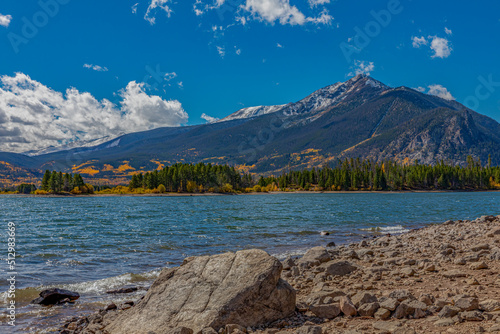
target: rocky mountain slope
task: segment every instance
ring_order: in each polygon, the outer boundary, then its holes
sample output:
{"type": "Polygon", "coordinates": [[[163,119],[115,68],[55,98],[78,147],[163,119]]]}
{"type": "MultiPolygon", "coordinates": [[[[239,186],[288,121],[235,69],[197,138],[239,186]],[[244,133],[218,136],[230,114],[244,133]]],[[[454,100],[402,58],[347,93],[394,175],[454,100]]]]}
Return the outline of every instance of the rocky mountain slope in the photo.
{"type": "Polygon", "coordinates": [[[300,101],[283,105],[245,108],[215,123],[185,127],[161,128],[144,132],[128,134],[96,146],[75,148],[31,157],[6,153],[0,154],[0,160],[28,170],[37,171],[48,168],[81,173],[85,176],[112,183],[124,182],[133,172],[155,169],[161,166],[178,162],[198,162],[227,163],[238,166],[242,170],[258,173],[279,173],[283,170],[316,167],[345,158],[355,157],[368,158],[378,161],[390,158],[405,163],[410,163],[417,160],[422,163],[434,163],[445,160],[464,165],[468,154],[485,161],[490,153],[494,164],[500,164],[500,123],[477,113],[456,102],[425,94],[406,87],[391,88],[370,77],[360,75],[342,83],[337,83],[318,90],[300,101]]]}

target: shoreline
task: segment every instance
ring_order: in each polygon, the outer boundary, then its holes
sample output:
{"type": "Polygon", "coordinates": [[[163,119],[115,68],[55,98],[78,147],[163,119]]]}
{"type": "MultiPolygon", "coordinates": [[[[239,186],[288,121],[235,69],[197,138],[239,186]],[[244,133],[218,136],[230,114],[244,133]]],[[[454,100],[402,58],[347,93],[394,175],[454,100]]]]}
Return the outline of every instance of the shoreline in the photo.
{"type": "MultiPolygon", "coordinates": [[[[290,257],[282,262],[283,270],[280,275],[297,293],[296,310],[293,315],[256,327],[246,328],[245,332],[258,334],[333,333],[437,333],[443,332],[456,333],[500,332],[500,281],[497,277],[500,272],[500,216],[483,216],[474,220],[447,221],[440,224],[430,225],[398,235],[387,234],[331,248],[313,247],[302,257],[290,257]],[[347,304],[355,310],[346,311],[347,304]],[[343,273],[344,268],[351,268],[343,273]]],[[[127,304],[101,310],[96,321],[96,315],[69,320],[64,324],[65,328],[75,328],[77,333],[89,326],[102,329],[104,334],[108,324],[121,315],[134,314],[136,308],[127,304]]],[[[148,291],[147,299],[156,297],[148,291]]],[[[132,305],[141,304],[141,300],[136,300],[132,305]]],[[[185,260],[181,268],[192,260],[185,260]]]]}
{"type": "Polygon", "coordinates": [[[500,192],[500,189],[490,189],[488,190],[409,190],[387,191],[366,191],[362,190],[358,191],[283,191],[261,192],[239,193],[161,193],[139,194],[87,194],[83,195],[65,194],[49,194],[45,195],[23,194],[0,194],[0,196],[15,196],[22,197],[45,198],[78,198],[101,197],[180,197],[203,196],[243,196],[247,195],[251,196],[262,195],[297,194],[397,194],[426,193],[466,193],[495,192],[500,192]]]}

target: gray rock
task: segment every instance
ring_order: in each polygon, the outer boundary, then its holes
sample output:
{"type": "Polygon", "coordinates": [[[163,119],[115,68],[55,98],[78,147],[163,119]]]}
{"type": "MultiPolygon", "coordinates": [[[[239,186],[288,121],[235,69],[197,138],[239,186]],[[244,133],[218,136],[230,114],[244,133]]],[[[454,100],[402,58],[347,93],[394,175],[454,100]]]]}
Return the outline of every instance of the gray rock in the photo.
{"type": "Polygon", "coordinates": [[[449,318],[453,317],[459,313],[460,311],[461,310],[457,307],[452,306],[448,305],[445,305],[438,314],[439,317],[442,318],[449,318]]]}
{"type": "Polygon", "coordinates": [[[283,268],[283,270],[289,270],[296,265],[295,261],[289,256],[282,262],[283,268]]]}
{"type": "Polygon", "coordinates": [[[386,298],[386,299],[382,301],[379,303],[381,308],[384,308],[388,310],[393,311],[399,306],[399,302],[397,299],[391,298],[386,298]]]}
{"type": "Polygon", "coordinates": [[[457,307],[462,311],[470,311],[474,310],[479,309],[479,303],[477,298],[473,297],[464,297],[457,299],[454,304],[455,307],[457,307]]]}
{"type": "Polygon", "coordinates": [[[358,313],[360,316],[364,316],[373,317],[375,313],[379,308],[379,304],[375,302],[374,303],[370,303],[362,304],[358,309],[358,313]]]}
{"type": "Polygon", "coordinates": [[[461,312],[459,314],[460,319],[467,321],[483,321],[484,319],[484,318],[481,312],[477,310],[473,311],[469,311],[461,312]]]}
{"type": "Polygon", "coordinates": [[[341,312],[340,308],[338,304],[330,303],[332,304],[324,304],[314,305],[310,306],[310,311],[320,318],[332,319],[338,316],[341,312]]]}
{"type": "Polygon", "coordinates": [[[340,296],[340,308],[343,314],[347,316],[354,316],[357,314],[357,310],[355,306],[352,302],[350,298],[346,296],[342,296],[341,298],[340,296]]]}
{"type": "Polygon", "coordinates": [[[490,299],[482,301],[479,304],[479,309],[483,311],[489,312],[500,311],[500,302],[496,300],[490,299]]]}
{"type": "Polygon", "coordinates": [[[405,290],[395,290],[389,294],[389,297],[397,300],[400,302],[401,302],[408,299],[415,299],[415,298],[409,291],[405,290]]]}
{"type": "Polygon", "coordinates": [[[237,324],[244,327],[252,327],[287,317],[295,312],[295,292],[288,283],[280,279],[282,267],[280,261],[261,250],[246,250],[235,253],[228,253],[211,256],[194,257],[185,262],[182,266],[164,270],[153,284],[143,299],[134,307],[119,314],[104,330],[114,334],[130,333],[143,334],[150,332],[163,332],[165,328],[188,327],[197,332],[204,328],[209,327],[219,330],[227,324],[237,324]]]}
{"type": "Polygon", "coordinates": [[[357,267],[350,263],[351,262],[343,261],[332,261],[325,263],[320,266],[322,270],[323,270],[330,275],[334,276],[336,275],[340,276],[344,276],[349,274],[357,270],[357,267]]]}
{"type": "Polygon", "coordinates": [[[330,261],[331,259],[330,255],[326,249],[327,248],[321,247],[314,247],[310,249],[306,252],[306,253],[302,258],[298,260],[298,264],[305,264],[310,265],[318,263],[322,263],[330,261]]]}
{"type": "Polygon", "coordinates": [[[362,305],[365,304],[370,303],[374,303],[378,302],[378,301],[377,297],[369,293],[362,291],[361,291],[357,293],[351,298],[353,304],[358,308],[362,305]]]}

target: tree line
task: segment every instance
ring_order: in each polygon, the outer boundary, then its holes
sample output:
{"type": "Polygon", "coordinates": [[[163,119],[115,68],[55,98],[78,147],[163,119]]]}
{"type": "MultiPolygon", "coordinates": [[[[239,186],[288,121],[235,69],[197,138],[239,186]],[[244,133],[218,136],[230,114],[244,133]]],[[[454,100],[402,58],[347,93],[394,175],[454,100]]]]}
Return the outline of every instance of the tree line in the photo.
{"type": "Polygon", "coordinates": [[[133,175],[129,185],[130,189],[142,188],[151,190],[156,189],[160,192],[230,192],[252,186],[254,182],[250,174],[242,174],[233,167],[226,165],[216,165],[200,163],[194,164],[184,164],[178,163],[171,166],[168,166],[160,170],[156,170],[152,172],[140,173],[133,175]]]}
{"type": "Polygon", "coordinates": [[[58,194],[59,193],[70,192],[74,194],[90,194],[94,192],[93,186],[85,183],[81,175],[79,174],[72,174],[46,170],[44,175],[42,179],[41,188],[41,192],[54,193],[58,194]]]}
{"type": "Polygon", "coordinates": [[[490,158],[484,167],[479,160],[475,160],[469,155],[466,166],[460,166],[442,161],[435,165],[427,165],[416,162],[410,165],[402,165],[390,160],[379,163],[368,160],[352,159],[338,160],[333,168],[328,166],[318,169],[285,172],[278,177],[261,177],[257,183],[261,188],[273,186],[281,190],[317,190],[340,191],[359,190],[382,191],[415,190],[484,190],[500,188],[500,167],[492,167],[490,158]]]}

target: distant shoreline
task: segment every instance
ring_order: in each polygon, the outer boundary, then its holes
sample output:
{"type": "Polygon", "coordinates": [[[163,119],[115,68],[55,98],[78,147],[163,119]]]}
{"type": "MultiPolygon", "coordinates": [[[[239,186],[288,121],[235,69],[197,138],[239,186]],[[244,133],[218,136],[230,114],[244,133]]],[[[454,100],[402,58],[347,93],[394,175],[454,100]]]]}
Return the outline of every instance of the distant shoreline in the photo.
{"type": "Polygon", "coordinates": [[[283,191],[261,192],[239,193],[160,193],[138,194],[87,194],[83,195],[65,194],[51,194],[45,195],[23,194],[0,194],[4,196],[37,197],[35,198],[73,198],[77,197],[81,198],[94,197],[180,197],[203,196],[223,196],[246,195],[254,196],[257,195],[267,195],[290,194],[389,194],[412,193],[466,193],[489,192],[500,192],[498,189],[492,189],[488,190],[408,190],[386,191],[283,191]]]}

